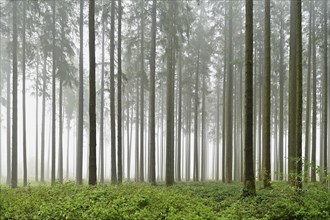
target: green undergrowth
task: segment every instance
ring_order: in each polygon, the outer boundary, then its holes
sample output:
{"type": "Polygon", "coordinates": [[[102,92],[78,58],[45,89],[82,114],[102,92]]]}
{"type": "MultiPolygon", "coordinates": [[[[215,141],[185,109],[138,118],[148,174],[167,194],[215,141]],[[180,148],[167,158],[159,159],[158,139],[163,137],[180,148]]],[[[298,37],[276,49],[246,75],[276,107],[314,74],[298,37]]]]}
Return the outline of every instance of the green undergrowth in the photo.
{"type": "Polygon", "coordinates": [[[297,195],[292,187],[288,186],[286,182],[272,182],[272,189],[262,189],[258,184],[256,197],[245,198],[241,197],[242,187],[241,183],[225,184],[218,182],[194,183],[179,183],[171,187],[167,187],[161,184],[157,186],[151,186],[147,184],[125,183],[119,186],[109,185],[100,185],[92,187],[86,185],[77,187],[73,182],[68,182],[62,185],[58,184],[52,187],[43,185],[14,189],[2,186],[0,194],[0,219],[7,219],[114,219],[118,220],[123,219],[216,219],[315,219],[330,219],[330,193],[320,184],[312,184],[304,185],[304,189],[301,195],[297,195]]]}

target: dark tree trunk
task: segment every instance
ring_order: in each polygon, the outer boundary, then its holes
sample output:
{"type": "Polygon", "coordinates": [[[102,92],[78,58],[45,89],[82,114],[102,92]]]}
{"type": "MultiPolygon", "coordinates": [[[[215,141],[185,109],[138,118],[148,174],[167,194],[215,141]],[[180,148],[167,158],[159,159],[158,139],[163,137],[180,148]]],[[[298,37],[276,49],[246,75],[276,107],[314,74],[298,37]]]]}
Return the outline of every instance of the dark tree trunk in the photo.
{"type": "Polygon", "coordinates": [[[150,78],[149,107],[149,112],[150,116],[149,127],[149,180],[152,185],[156,185],[156,175],[155,152],[155,147],[156,143],[155,142],[155,74],[156,62],[155,64],[156,58],[156,33],[157,29],[156,16],[156,7],[157,1],[153,0],[152,11],[152,17],[151,38],[152,36],[151,43],[151,49],[150,72],[150,78]]]}
{"type": "Polygon", "coordinates": [[[297,96],[296,105],[296,144],[296,148],[297,166],[296,164],[297,169],[296,174],[297,172],[296,181],[296,190],[297,192],[301,192],[302,188],[302,80],[302,27],[302,23],[301,0],[297,0],[296,4],[297,4],[296,8],[297,24],[296,30],[297,36],[296,35],[297,43],[297,53],[296,59],[297,57],[296,65],[297,63],[296,71],[297,69],[296,76],[297,74],[296,89],[296,98],[297,96]]]}
{"type": "Polygon", "coordinates": [[[121,0],[118,0],[118,84],[117,82],[118,90],[118,102],[117,106],[118,110],[118,116],[117,120],[118,126],[118,145],[117,143],[118,148],[117,152],[118,162],[118,183],[122,183],[122,171],[123,173],[122,166],[122,111],[122,96],[121,98],[122,90],[122,74],[121,53],[122,48],[121,37],[121,32],[122,8],[122,4],[121,0]]]}
{"type": "Polygon", "coordinates": [[[296,64],[297,60],[296,56],[297,48],[296,35],[297,30],[296,25],[297,21],[296,20],[296,6],[297,6],[295,1],[291,1],[291,9],[290,18],[291,16],[290,25],[290,62],[289,73],[290,71],[289,80],[289,130],[288,161],[289,159],[288,167],[289,183],[294,186],[295,178],[294,178],[296,171],[296,148],[295,144],[296,132],[296,99],[297,101],[296,94],[296,69],[297,65],[296,64]]]}
{"type": "Polygon", "coordinates": [[[180,181],[181,181],[181,163],[182,145],[181,140],[182,134],[181,130],[182,124],[182,52],[181,50],[183,49],[180,49],[179,56],[179,61],[178,82],[178,86],[179,92],[178,90],[179,95],[178,102],[178,122],[177,129],[178,127],[177,134],[177,180],[180,181]]]}
{"type": "Polygon", "coordinates": [[[39,61],[39,54],[37,54],[36,74],[36,89],[35,93],[36,99],[36,134],[35,138],[36,143],[35,144],[35,181],[38,182],[39,180],[39,138],[38,140],[39,136],[39,61]]]}
{"type": "Polygon", "coordinates": [[[89,57],[90,61],[89,68],[90,66],[89,81],[89,122],[90,126],[89,139],[90,137],[89,145],[90,143],[89,150],[89,185],[97,185],[97,179],[96,175],[97,171],[96,162],[96,122],[95,101],[96,97],[95,84],[95,28],[94,13],[95,1],[91,0],[89,2],[89,57]]]}
{"type": "Polygon", "coordinates": [[[115,111],[115,91],[114,70],[114,60],[115,56],[114,52],[115,48],[114,36],[115,28],[115,0],[111,0],[111,23],[110,44],[110,106],[111,128],[111,179],[111,183],[113,184],[117,183],[117,179],[116,158],[116,136],[115,111]]]}
{"type": "Polygon", "coordinates": [[[199,165],[198,158],[198,130],[199,132],[198,125],[198,112],[199,100],[198,96],[199,86],[199,72],[200,66],[199,68],[200,60],[200,49],[198,49],[197,60],[197,67],[195,79],[195,85],[194,104],[194,168],[193,179],[194,181],[198,181],[199,179],[199,174],[198,163],[199,165]]]}
{"type": "Polygon", "coordinates": [[[17,65],[17,46],[18,42],[17,29],[17,2],[13,0],[13,54],[13,86],[12,90],[13,98],[13,107],[12,118],[13,122],[12,127],[12,166],[11,183],[11,187],[16,189],[17,185],[17,121],[17,86],[18,82],[17,65]]]}
{"type": "Polygon", "coordinates": [[[45,51],[44,55],[43,72],[43,77],[42,75],[43,80],[42,97],[42,116],[41,121],[42,119],[41,126],[41,153],[40,158],[41,162],[40,167],[40,179],[41,183],[44,183],[45,179],[44,176],[45,176],[44,172],[45,172],[45,132],[45,121],[46,95],[46,72],[47,58],[47,54],[45,51]]]}
{"type": "Polygon", "coordinates": [[[53,61],[52,72],[52,145],[51,170],[51,184],[54,185],[55,183],[55,166],[56,146],[56,64],[55,49],[56,51],[55,44],[55,28],[56,24],[55,17],[55,9],[56,1],[53,1],[52,8],[52,23],[53,21],[52,28],[52,57],[53,61]]]}
{"type": "Polygon", "coordinates": [[[78,115],[78,129],[77,142],[76,163],[76,181],[78,185],[82,184],[83,180],[82,174],[83,158],[83,121],[84,121],[83,117],[84,95],[83,88],[84,84],[83,75],[83,26],[83,16],[84,0],[80,0],[80,9],[79,30],[80,43],[79,62],[79,94],[78,115]]]}
{"type": "Polygon", "coordinates": [[[271,157],[270,153],[271,149],[271,114],[270,110],[271,106],[271,46],[270,37],[271,33],[270,28],[270,0],[265,0],[265,21],[264,44],[264,52],[265,50],[264,57],[265,61],[264,61],[263,94],[263,136],[262,134],[263,140],[263,185],[265,188],[270,187],[271,173],[271,157]]]}
{"type": "Polygon", "coordinates": [[[25,96],[26,88],[26,48],[26,39],[25,35],[26,31],[26,1],[23,1],[23,26],[22,41],[23,39],[22,48],[23,57],[22,62],[22,99],[23,127],[23,185],[27,187],[27,167],[26,142],[26,94],[25,96]]]}
{"type": "Polygon", "coordinates": [[[253,129],[251,129],[253,126],[253,0],[246,0],[246,22],[245,49],[245,117],[244,115],[245,121],[244,129],[245,131],[245,146],[244,150],[245,154],[244,184],[243,191],[243,195],[255,195],[256,192],[255,187],[255,183],[253,163],[253,129]]]}

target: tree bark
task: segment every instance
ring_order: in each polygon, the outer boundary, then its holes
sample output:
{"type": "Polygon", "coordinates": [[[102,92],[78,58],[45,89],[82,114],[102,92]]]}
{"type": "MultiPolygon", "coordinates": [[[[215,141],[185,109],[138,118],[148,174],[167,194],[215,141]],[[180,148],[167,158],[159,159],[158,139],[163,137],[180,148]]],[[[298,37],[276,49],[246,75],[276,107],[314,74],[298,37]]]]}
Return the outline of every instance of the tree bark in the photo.
{"type": "Polygon", "coordinates": [[[13,64],[13,86],[12,90],[13,98],[13,107],[12,118],[13,122],[12,127],[12,166],[11,183],[11,187],[16,189],[17,185],[17,122],[18,124],[17,117],[17,86],[18,82],[17,65],[17,46],[18,42],[17,29],[17,2],[13,0],[13,64]]]}
{"type": "Polygon", "coordinates": [[[157,1],[153,0],[152,9],[152,23],[151,32],[151,49],[150,72],[150,81],[149,104],[149,112],[150,116],[149,120],[149,181],[152,185],[156,185],[156,173],[155,152],[155,144],[156,146],[155,139],[155,76],[156,62],[155,64],[156,58],[156,34],[157,30],[156,17],[156,13],[157,1]]]}
{"type": "Polygon", "coordinates": [[[23,122],[23,185],[27,187],[27,164],[26,145],[27,147],[26,140],[26,91],[26,43],[26,1],[23,1],[23,29],[22,38],[23,42],[22,43],[22,51],[23,55],[22,64],[22,108],[23,118],[22,116],[23,122]]]}
{"type": "Polygon", "coordinates": [[[89,143],[90,144],[89,149],[89,185],[97,185],[96,169],[97,171],[96,162],[96,118],[95,105],[96,94],[95,87],[95,20],[94,16],[95,0],[89,0],[89,56],[90,62],[89,66],[90,70],[89,77],[89,121],[90,125],[89,138],[90,138],[89,143]]]}
{"type": "Polygon", "coordinates": [[[244,146],[245,157],[244,164],[245,162],[244,176],[244,180],[243,195],[247,196],[251,195],[255,195],[256,192],[255,187],[255,183],[253,163],[253,129],[251,129],[253,126],[253,0],[246,0],[246,22],[245,26],[246,31],[245,40],[245,98],[245,114],[244,118],[245,124],[244,131],[245,129],[245,148],[244,146]]]}
{"type": "Polygon", "coordinates": [[[52,8],[52,57],[53,61],[52,72],[52,142],[51,149],[52,147],[51,166],[51,185],[55,185],[55,167],[56,147],[56,69],[55,40],[55,29],[56,23],[55,19],[56,1],[53,1],[52,8]]]}
{"type": "Polygon", "coordinates": [[[264,65],[264,74],[263,81],[264,79],[263,86],[264,86],[263,91],[263,136],[262,134],[263,140],[263,184],[264,188],[270,187],[271,173],[271,152],[270,154],[271,146],[271,123],[270,125],[271,118],[271,114],[270,110],[271,104],[271,49],[270,34],[271,36],[270,27],[270,0],[265,0],[265,23],[264,42],[265,46],[264,47],[264,52],[265,50],[264,57],[265,60],[264,65]]]}

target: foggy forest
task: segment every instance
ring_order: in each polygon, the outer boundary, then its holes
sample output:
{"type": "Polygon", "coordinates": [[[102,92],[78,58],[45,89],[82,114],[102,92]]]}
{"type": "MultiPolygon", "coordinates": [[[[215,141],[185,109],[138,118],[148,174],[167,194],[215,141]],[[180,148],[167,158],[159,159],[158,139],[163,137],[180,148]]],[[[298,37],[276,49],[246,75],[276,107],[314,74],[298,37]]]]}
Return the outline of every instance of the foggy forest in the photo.
{"type": "Polygon", "coordinates": [[[328,11],[330,7],[326,0],[0,0],[0,219],[330,219],[330,178],[328,173],[330,153],[328,142],[330,135],[330,112],[329,47],[328,38],[330,34],[328,11]]]}

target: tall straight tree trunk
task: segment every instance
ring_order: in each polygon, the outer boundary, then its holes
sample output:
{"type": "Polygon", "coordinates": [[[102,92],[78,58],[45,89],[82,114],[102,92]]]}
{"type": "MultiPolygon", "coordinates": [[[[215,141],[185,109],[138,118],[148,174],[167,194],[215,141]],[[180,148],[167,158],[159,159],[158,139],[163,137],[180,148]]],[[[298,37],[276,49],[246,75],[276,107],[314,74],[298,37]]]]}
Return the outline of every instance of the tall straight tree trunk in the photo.
{"type": "Polygon", "coordinates": [[[51,168],[51,184],[54,185],[55,183],[55,167],[56,147],[56,70],[55,43],[55,28],[56,24],[55,17],[56,1],[53,1],[52,8],[52,20],[53,24],[52,25],[52,57],[53,61],[52,72],[52,147],[51,168]]]}
{"type": "Polygon", "coordinates": [[[296,173],[296,148],[295,144],[296,132],[296,99],[297,101],[296,94],[296,69],[297,65],[296,64],[297,60],[296,56],[297,48],[296,35],[297,30],[296,23],[296,8],[297,6],[295,1],[291,1],[290,24],[290,47],[289,78],[289,135],[288,156],[289,162],[288,166],[289,184],[294,185],[295,179],[294,177],[296,173]]]}
{"type": "Polygon", "coordinates": [[[206,165],[206,151],[205,131],[206,124],[205,122],[206,118],[205,103],[206,96],[205,92],[206,88],[205,83],[205,73],[203,73],[202,88],[202,127],[201,132],[202,136],[201,157],[201,181],[205,181],[206,165]]]}
{"type": "Polygon", "coordinates": [[[217,82],[216,86],[217,96],[217,102],[216,121],[216,137],[215,156],[215,180],[218,181],[219,181],[219,173],[220,159],[219,155],[220,151],[220,114],[220,74],[221,76],[220,70],[217,74],[217,82]]]}
{"type": "Polygon", "coordinates": [[[311,33],[312,18],[311,14],[312,10],[312,4],[310,0],[309,7],[309,29],[308,50],[308,61],[307,82],[307,96],[306,117],[305,146],[304,167],[304,182],[308,182],[307,181],[309,177],[309,163],[310,163],[309,159],[310,131],[310,114],[311,108],[310,104],[311,100],[311,73],[311,42],[312,44],[311,39],[312,31],[311,33]]]}
{"type": "Polygon", "coordinates": [[[141,88],[140,91],[140,97],[141,95],[140,102],[140,106],[141,108],[140,115],[140,161],[139,170],[140,168],[139,175],[140,179],[139,177],[140,182],[144,182],[144,83],[145,79],[144,64],[144,0],[141,0],[141,40],[140,44],[141,48],[140,62],[140,78],[141,76],[140,83],[141,88]]]}
{"type": "Polygon", "coordinates": [[[69,154],[70,150],[69,152],[70,148],[70,130],[71,124],[70,126],[71,120],[72,119],[67,118],[67,148],[66,163],[66,179],[69,180],[69,154]]]}
{"type": "Polygon", "coordinates": [[[190,179],[190,170],[191,152],[191,129],[192,111],[191,112],[192,108],[191,98],[190,90],[187,95],[187,104],[188,112],[187,123],[187,137],[186,152],[186,181],[189,181],[190,179]]]}
{"type": "Polygon", "coordinates": [[[244,128],[245,132],[245,145],[244,147],[245,157],[244,164],[245,162],[244,177],[243,195],[247,196],[251,195],[255,195],[256,191],[255,188],[255,184],[253,160],[253,129],[251,129],[253,126],[253,0],[246,0],[246,19],[245,28],[246,32],[245,37],[245,95],[245,113],[244,117],[245,121],[244,128]]]}
{"type": "Polygon", "coordinates": [[[127,156],[127,179],[130,180],[130,170],[131,152],[131,148],[130,137],[132,136],[132,132],[130,132],[130,125],[132,129],[132,123],[130,123],[130,110],[129,105],[130,107],[129,98],[129,93],[126,94],[127,102],[127,113],[126,126],[127,132],[126,130],[127,138],[127,156]]]}
{"type": "Polygon", "coordinates": [[[58,178],[60,183],[62,184],[63,182],[63,136],[63,105],[63,80],[60,75],[59,90],[59,146],[58,151],[59,149],[58,156],[58,178]]]}
{"type": "Polygon", "coordinates": [[[174,93],[174,72],[173,68],[174,66],[173,61],[174,39],[175,33],[174,35],[173,15],[175,8],[176,2],[175,0],[170,3],[168,11],[169,19],[169,26],[167,32],[167,62],[167,89],[166,112],[166,175],[165,179],[166,181],[166,185],[169,186],[174,184],[174,93]]]}
{"type": "Polygon", "coordinates": [[[270,187],[271,173],[271,157],[270,153],[271,149],[271,123],[270,125],[271,118],[271,114],[270,110],[271,104],[271,49],[270,34],[271,36],[270,27],[270,0],[265,0],[265,23],[264,42],[265,46],[264,47],[264,60],[265,58],[264,66],[263,99],[263,136],[262,134],[263,140],[263,185],[265,188],[270,187]]]}
{"type": "Polygon", "coordinates": [[[193,179],[194,181],[198,181],[199,180],[198,163],[199,165],[198,158],[198,130],[199,132],[198,125],[198,110],[199,100],[198,96],[199,86],[199,72],[200,66],[199,68],[200,60],[200,49],[198,49],[197,60],[197,67],[195,79],[195,94],[194,101],[194,168],[194,174],[193,179]]]}
{"type": "Polygon", "coordinates": [[[151,42],[151,48],[150,71],[150,81],[149,104],[149,112],[150,116],[149,121],[149,181],[152,185],[156,185],[156,174],[155,151],[155,144],[156,146],[155,139],[155,76],[156,62],[155,64],[156,58],[156,31],[157,33],[156,13],[157,1],[153,0],[152,9],[152,13],[151,42]]]}
{"type": "Polygon", "coordinates": [[[233,43],[232,45],[233,37],[233,7],[231,1],[229,4],[229,23],[228,50],[228,80],[227,89],[226,96],[227,94],[226,101],[226,155],[226,183],[231,183],[232,181],[232,158],[233,146],[232,141],[233,116],[232,118],[233,110],[233,63],[232,65],[233,57],[233,43]]]}
{"type": "Polygon", "coordinates": [[[118,126],[118,142],[117,146],[118,148],[117,152],[118,162],[118,183],[122,183],[122,172],[123,174],[122,165],[122,111],[122,96],[121,98],[122,90],[122,74],[121,53],[121,49],[122,51],[121,44],[121,32],[122,8],[122,4],[121,0],[118,0],[118,80],[117,84],[118,88],[118,102],[117,106],[118,110],[117,120],[118,126]]]}
{"type": "Polygon", "coordinates": [[[6,110],[7,116],[6,120],[7,124],[7,163],[7,177],[6,181],[7,185],[10,185],[11,183],[11,158],[11,116],[11,83],[10,76],[11,78],[10,72],[8,69],[7,76],[7,104],[6,102],[7,112],[6,110]]]}
{"type": "Polygon", "coordinates": [[[135,134],[135,180],[138,181],[139,181],[139,109],[140,111],[139,104],[139,97],[140,99],[139,90],[139,78],[137,75],[136,82],[137,80],[136,85],[136,117],[135,134]]]}
{"type": "Polygon", "coordinates": [[[80,9],[79,30],[80,43],[79,60],[79,94],[78,115],[78,128],[77,143],[76,164],[76,181],[78,185],[82,184],[82,179],[83,179],[82,175],[83,157],[83,121],[84,123],[83,115],[84,97],[83,99],[84,94],[83,89],[84,84],[83,75],[83,61],[84,63],[83,56],[84,52],[83,51],[83,23],[84,17],[83,12],[84,4],[84,0],[80,0],[80,9]]]}
{"type": "MultiPolygon", "coordinates": [[[[283,180],[284,172],[283,166],[283,162],[284,154],[283,156],[284,146],[284,74],[285,70],[284,63],[284,34],[283,19],[281,19],[280,36],[280,74],[280,80],[279,84],[280,88],[280,101],[279,126],[279,162],[280,180],[283,180]]],[[[283,9],[281,12],[281,17],[283,17],[283,9]]]]}
{"type": "Polygon", "coordinates": [[[13,107],[12,118],[13,122],[12,127],[12,168],[11,183],[11,187],[16,189],[17,185],[17,86],[18,82],[17,65],[17,46],[18,42],[17,29],[17,2],[15,1],[11,4],[13,4],[13,86],[12,90],[13,98],[13,107]]]}
{"type": "Polygon", "coordinates": [[[38,140],[39,136],[39,61],[39,52],[37,55],[36,74],[36,89],[35,93],[36,99],[36,125],[35,148],[35,181],[38,182],[39,180],[39,138],[38,140]]]}
{"type": "Polygon", "coordinates": [[[96,162],[96,122],[95,101],[96,97],[95,84],[95,22],[94,13],[95,1],[91,0],[89,2],[89,57],[90,61],[89,68],[90,66],[89,79],[89,123],[90,127],[89,138],[90,138],[89,143],[90,144],[89,149],[89,185],[97,185],[97,179],[96,175],[97,171],[96,162]]]}
{"type": "Polygon", "coordinates": [[[227,61],[224,61],[224,70],[223,87],[223,95],[222,100],[223,98],[223,102],[222,107],[223,105],[222,114],[222,119],[223,117],[222,124],[222,182],[225,182],[225,156],[226,150],[225,152],[226,146],[226,108],[226,104],[225,106],[226,100],[226,78],[227,72],[226,65],[227,61]]]}
{"type": "Polygon", "coordinates": [[[47,57],[47,53],[44,53],[43,73],[43,79],[42,98],[42,116],[41,121],[42,119],[41,126],[41,153],[40,158],[41,162],[40,166],[40,179],[41,183],[44,183],[45,179],[44,177],[45,167],[45,125],[45,121],[46,95],[46,73],[47,57]]]}
{"type": "Polygon", "coordinates": [[[23,1],[23,26],[22,41],[23,39],[22,48],[23,57],[22,62],[22,100],[23,128],[23,185],[27,187],[27,165],[26,146],[26,97],[25,93],[26,89],[26,63],[25,65],[26,59],[26,39],[25,35],[26,31],[26,1],[23,1]]]}
{"type": "Polygon", "coordinates": [[[179,56],[179,60],[178,83],[179,84],[178,86],[179,92],[178,90],[179,95],[178,100],[178,122],[177,129],[178,127],[177,134],[177,180],[180,181],[181,181],[181,161],[182,147],[182,143],[181,139],[182,131],[181,126],[182,128],[182,48],[180,48],[179,56]]]}
{"type": "Polygon", "coordinates": [[[105,23],[103,18],[102,21],[102,54],[101,79],[101,101],[100,120],[100,137],[99,135],[100,141],[100,159],[99,157],[100,163],[100,168],[99,166],[100,172],[100,183],[104,183],[104,83],[105,67],[105,63],[104,65],[105,59],[105,23]]]}
{"type": "MultiPolygon", "coordinates": [[[[296,66],[297,70],[296,76],[297,74],[296,89],[297,96],[296,105],[297,105],[296,110],[296,148],[297,166],[296,164],[297,169],[296,174],[297,172],[296,181],[296,191],[301,193],[302,187],[302,132],[302,78],[302,23],[301,0],[297,0],[296,4],[297,4],[296,8],[297,24],[297,34],[296,38],[297,40],[297,62],[296,60],[297,68],[296,66]]],[[[327,125],[326,122],[325,125],[327,125]]]]}
{"type": "MultiPolygon", "coordinates": [[[[327,65],[328,59],[328,53],[327,55],[328,49],[328,37],[327,18],[328,20],[327,11],[327,0],[323,0],[323,19],[324,25],[323,23],[324,32],[323,30],[324,36],[324,44],[323,49],[324,55],[323,68],[323,95],[322,93],[323,105],[322,119],[323,125],[323,164],[321,164],[321,168],[323,168],[322,172],[324,172],[324,176],[328,175],[327,174],[327,156],[328,154],[327,149],[328,151],[327,144],[328,138],[327,133],[328,135],[327,128],[328,124],[327,121],[328,115],[327,117],[328,108],[327,110],[328,102],[327,104],[328,99],[327,97],[328,91],[328,87],[327,89],[328,83],[328,69],[327,65]]],[[[323,181],[323,179],[320,180],[323,181]]]]}
{"type": "MultiPolygon", "coordinates": [[[[315,13],[313,7],[312,8],[312,18],[313,16],[312,25],[312,40],[313,44],[312,55],[313,62],[312,60],[313,66],[313,105],[312,126],[312,139],[311,160],[312,168],[311,171],[311,182],[316,182],[316,140],[317,110],[317,92],[316,87],[317,79],[316,58],[316,46],[315,25],[315,13]]],[[[313,5],[314,7],[314,1],[313,3],[312,1],[313,5]]]]}
{"type": "Polygon", "coordinates": [[[110,106],[111,128],[111,179],[111,183],[113,184],[117,183],[117,179],[116,158],[116,136],[115,111],[115,90],[114,69],[114,60],[115,56],[114,52],[115,46],[114,38],[115,26],[115,0],[111,0],[111,23],[110,44],[110,106]]]}

